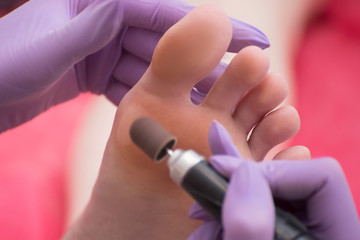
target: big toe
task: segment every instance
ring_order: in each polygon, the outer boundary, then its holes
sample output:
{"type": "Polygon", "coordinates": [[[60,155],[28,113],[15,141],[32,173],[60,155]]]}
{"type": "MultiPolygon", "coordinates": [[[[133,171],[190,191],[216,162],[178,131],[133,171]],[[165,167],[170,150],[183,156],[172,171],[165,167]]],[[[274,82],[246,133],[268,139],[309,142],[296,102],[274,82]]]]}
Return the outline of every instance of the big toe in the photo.
{"type": "Polygon", "coordinates": [[[160,40],[155,50],[149,70],[152,77],[145,78],[143,83],[150,88],[163,89],[171,93],[172,89],[177,92],[186,92],[190,93],[191,88],[199,81],[207,76],[218,64],[225,53],[230,43],[232,36],[232,26],[228,17],[222,10],[215,6],[209,5],[205,5],[195,9],[188,14],[176,24],[168,30],[160,40]]]}

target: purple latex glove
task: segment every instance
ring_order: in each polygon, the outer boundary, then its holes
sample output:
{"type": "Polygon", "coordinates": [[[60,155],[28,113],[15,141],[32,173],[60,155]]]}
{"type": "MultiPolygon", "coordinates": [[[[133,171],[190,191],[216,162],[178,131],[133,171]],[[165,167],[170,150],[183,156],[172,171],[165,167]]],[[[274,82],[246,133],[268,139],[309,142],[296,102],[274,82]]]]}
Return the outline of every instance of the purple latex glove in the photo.
{"type": "MultiPolygon", "coordinates": [[[[43,0],[32,0],[0,19],[0,132],[18,125],[32,118],[54,105],[76,97],[79,93],[88,91],[98,94],[105,94],[114,104],[118,104],[127,91],[138,81],[149,65],[155,46],[162,35],[166,30],[179,20],[194,7],[179,0],[43,0]]],[[[248,45],[256,45],[263,48],[269,46],[266,36],[254,27],[239,21],[232,19],[234,30],[233,38],[228,51],[237,51],[248,45]]],[[[197,86],[200,92],[206,93],[214,80],[225,66],[219,65],[215,72],[197,86]]]]}
{"type": "Polygon", "coordinates": [[[223,222],[223,228],[196,203],[190,211],[190,216],[197,219],[205,220],[205,223],[192,234],[189,239],[194,240],[210,240],[215,239],[238,240],[244,239],[249,240],[272,240],[274,235],[274,207],[273,198],[288,202],[279,206],[295,214],[307,227],[314,236],[321,240],[337,240],[341,239],[354,240],[360,239],[360,227],[359,220],[350,191],[341,167],[336,161],[329,158],[322,158],[311,160],[279,160],[263,162],[255,162],[242,159],[236,148],[233,144],[230,136],[221,124],[214,122],[209,131],[209,140],[213,155],[210,160],[213,166],[222,174],[230,179],[229,187],[224,200],[222,216],[223,222]]]}

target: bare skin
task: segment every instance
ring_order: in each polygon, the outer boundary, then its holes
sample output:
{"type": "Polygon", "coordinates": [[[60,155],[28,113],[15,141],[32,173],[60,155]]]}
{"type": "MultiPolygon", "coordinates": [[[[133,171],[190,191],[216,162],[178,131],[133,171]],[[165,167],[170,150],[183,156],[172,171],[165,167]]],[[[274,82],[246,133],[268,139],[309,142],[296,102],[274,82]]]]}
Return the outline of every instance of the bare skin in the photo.
{"type": "MultiPolygon", "coordinates": [[[[101,168],[91,199],[84,213],[68,232],[64,239],[185,239],[201,223],[187,218],[187,212],[193,201],[169,179],[166,164],[155,164],[132,143],[129,137],[130,124],[139,117],[148,116],[156,120],[171,132],[178,138],[177,147],[184,149],[193,149],[209,158],[210,154],[207,140],[208,128],[215,118],[229,130],[243,157],[261,161],[270,149],[295,135],[299,128],[299,118],[295,109],[288,105],[274,110],[285,98],[287,94],[286,84],[280,75],[268,73],[269,62],[267,57],[260,48],[252,47],[245,48],[237,54],[224,73],[216,82],[204,101],[199,105],[193,104],[190,99],[190,93],[193,86],[211,72],[217,65],[226,51],[232,35],[231,23],[226,15],[216,7],[207,5],[196,9],[171,28],[162,38],[156,49],[150,66],[136,86],[127,94],[118,107],[112,131],[105,151],[101,168]]],[[[308,157],[308,152],[303,148],[293,148],[280,153],[279,156],[308,157]]]]}

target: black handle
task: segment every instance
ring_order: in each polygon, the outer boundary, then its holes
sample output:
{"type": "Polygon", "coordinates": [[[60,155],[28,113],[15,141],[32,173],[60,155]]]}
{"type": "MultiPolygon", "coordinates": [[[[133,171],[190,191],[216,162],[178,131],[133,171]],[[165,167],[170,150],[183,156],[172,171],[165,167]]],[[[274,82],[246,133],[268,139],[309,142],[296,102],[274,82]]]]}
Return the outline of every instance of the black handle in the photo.
{"type": "MultiPolygon", "coordinates": [[[[203,207],[221,223],[221,211],[222,205],[228,185],[228,180],[221,175],[204,159],[192,167],[186,174],[183,179],[181,186],[203,207]]],[[[275,230],[274,235],[274,240],[316,240],[307,230],[305,226],[290,213],[280,209],[276,208],[275,230]]]]}

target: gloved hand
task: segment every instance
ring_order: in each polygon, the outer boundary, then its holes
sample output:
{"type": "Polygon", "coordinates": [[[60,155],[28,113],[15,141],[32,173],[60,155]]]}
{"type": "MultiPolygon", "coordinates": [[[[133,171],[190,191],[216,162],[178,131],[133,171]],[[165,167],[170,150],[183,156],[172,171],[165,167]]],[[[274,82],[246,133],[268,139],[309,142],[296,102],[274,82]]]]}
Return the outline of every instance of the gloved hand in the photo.
{"type": "MultiPolygon", "coordinates": [[[[98,94],[105,94],[114,104],[118,104],[127,91],[138,81],[148,66],[157,42],[165,31],[194,7],[179,0],[31,0],[16,10],[0,19],[0,132],[18,125],[30,119],[54,105],[73,98],[81,92],[89,91],[98,94]]],[[[268,46],[268,40],[259,30],[242,22],[232,19],[234,34],[228,51],[237,51],[248,45],[256,45],[263,48],[268,46]]],[[[197,88],[202,92],[207,92],[212,82],[220,73],[223,66],[219,66],[217,70],[197,88]]]]}
{"type": "Polygon", "coordinates": [[[342,239],[353,240],[360,239],[360,224],[352,197],[344,175],[340,166],[336,161],[328,158],[321,158],[314,160],[278,160],[262,162],[255,162],[243,159],[233,144],[230,136],[220,124],[215,123],[210,127],[209,138],[210,146],[214,155],[210,159],[212,165],[223,175],[230,179],[229,187],[225,197],[222,212],[223,230],[218,222],[204,211],[199,205],[195,204],[190,211],[190,216],[197,219],[205,220],[205,223],[192,234],[189,239],[194,240],[210,240],[215,239],[238,240],[271,240],[274,236],[274,205],[273,198],[288,202],[279,206],[291,212],[301,220],[312,234],[320,240],[337,240],[342,239]]]}

